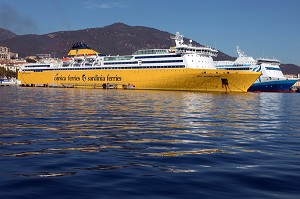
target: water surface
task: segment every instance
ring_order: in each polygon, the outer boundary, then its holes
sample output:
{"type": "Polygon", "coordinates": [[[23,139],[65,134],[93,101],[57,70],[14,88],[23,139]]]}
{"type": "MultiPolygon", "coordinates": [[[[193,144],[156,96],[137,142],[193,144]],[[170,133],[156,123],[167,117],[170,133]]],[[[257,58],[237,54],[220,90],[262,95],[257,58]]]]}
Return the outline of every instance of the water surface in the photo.
{"type": "Polygon", "coordinates": [[[234,94],[189,92],[121,90],[41,88],[1,87],[0,124],[0,198],[7,198],[215,198],[298,198],[300,193],[300,122],[299,103],[300,95],[296,93],[238,93],[234,94]]]}

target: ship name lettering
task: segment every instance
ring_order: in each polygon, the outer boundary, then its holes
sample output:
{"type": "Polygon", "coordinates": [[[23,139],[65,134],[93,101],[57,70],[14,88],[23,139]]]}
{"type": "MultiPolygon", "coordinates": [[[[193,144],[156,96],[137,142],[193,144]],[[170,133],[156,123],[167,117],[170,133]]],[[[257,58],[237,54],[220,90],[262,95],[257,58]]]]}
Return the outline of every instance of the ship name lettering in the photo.
{"type": "Polygon", "coordinates": [[[80,81],[80,77],[75,76],[77,75],[73,76],[69,75],[68,77],[68,81],[80,81]]]}
{"type": "Polygon", "coordinates": [[[54,79],[54,81],[66,81],[66,77],[62,76],[55,76],[54,79]]]}
{"type": "Polygon", "coordinates": [[[105,81],[105,76],[104,78],[101,74],[101,76],[96,75],[92,77],[88,77],[88,81],[105,81]]]}
{"type": "Polygon", "coordinates": [[[111,78],[108,74],[107,76],[107,81],[122,81],[122,77],[116,76],[118,75],[115,76],[111,76],[111,78]]]}

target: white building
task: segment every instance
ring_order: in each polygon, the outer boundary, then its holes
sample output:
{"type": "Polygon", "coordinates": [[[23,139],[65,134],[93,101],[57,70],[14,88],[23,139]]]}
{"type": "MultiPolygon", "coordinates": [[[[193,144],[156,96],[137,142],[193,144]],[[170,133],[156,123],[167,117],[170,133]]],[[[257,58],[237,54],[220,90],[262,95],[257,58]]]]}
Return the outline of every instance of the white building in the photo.
{"type": "Polygon", "coordinates": [[[11,52],[9,48],[7,47],[0,46],[0,60],[5,60],[18,59],[18,54],[16,53],[11,52]]]}
{"type": "Polygon", "coordinates": [[[24,60],[18,60],[18,54],[16,53],[11,52],[9,48],[8,47],[0,46],[0,67],[4,67],[6,70],[10,70],[16,72],[19,70],[22,65],[23,64],[27,62],[24,60]]]}
{"type": "Polygon", "coordinates": [[[11,58],[10,53],[11,55],[10,50],[10,49],[6,47],[0,46],[0,59],[3,60],[10,60],[11,58]]]}

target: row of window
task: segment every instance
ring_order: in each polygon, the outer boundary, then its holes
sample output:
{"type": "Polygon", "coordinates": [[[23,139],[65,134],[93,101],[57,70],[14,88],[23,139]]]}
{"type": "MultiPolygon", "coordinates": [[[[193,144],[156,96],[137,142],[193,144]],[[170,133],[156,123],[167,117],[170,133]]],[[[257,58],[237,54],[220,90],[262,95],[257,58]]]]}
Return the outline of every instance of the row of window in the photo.
{"type": "Polygon", "coordinates": [[[104,57],[104,61],[113,61],[124,60],[128,60],[132,59],[133,56],[112,56],[114,57],[107,56],[109,57],[104,57]]]}
{"type": "Polygon", "coordinates": [[[181,57],[181,55],[179,54],[175,54],[171,55],[164,55],[150,56],[135,56],[135,59],[140,59],[155,58],[159,58],[174,57],[181,57]]]}
{"type": "Polygon", "coordinates": [[[226,70],[250,70],[250,68],[248,67],[239,67],[237,68],[219,68],[217,69],[226,70]]]}
{"type": "Polygon", "coordinates": [[[157,68],[155,69],[162,68],[185,68],[185,65],[170,65],[168,66],[145,66],[127,67],[101,67],[83,68],[60,68],[46,69],[40,70],[42,69],[35,69],[31,70],[29,69],[25,69],[25,71],[42,72],[42,71],[55,70],[108,70],[125,69],[142,69],[157,68]]]}
{"type": "Polygon", "coordinates": [[[134,53],[134,55],[149,54],[165,54],[169,53],[167,49],[147,49],[145,50],[138,50],[138,51],[134,53]]]}
{"type": "Polygon", "coordinates": [[[26,65],[23,67],[27,68],[31,68],[44,67],[50,67],[50,65],[26,65]]]}
{"type": "MultiPolygon", "coordinates": [[[[174,63],[183,62],[183,60],[161,60],[159,61],[141,61],[141,63],[149,63],[147,64],[152,63],[174,63]]],[[[104,63],[104,65],[113,65],[128,64],[137,64],[138,62],[136,61],[134,62],[118,62],[104,63]]]]}
{"type": "Polygon", "coordinates": [[[225,65],[218,65],[217,63],[217,67],[221,68],[222,66],[222,68],[231,67],[241,67],[250,66],[250,64],[239,64],[225,65]]]}
{"type": "Polygon", "coordinates": [[[0,58],[3,59],[8,59],[8,54],[0,54],[0,58]]]}
{"type": "Polygon", "coordinates": [[[106,65],[114,65],[127,64],[136,64],[139,62],[135,61],[133,62],[108,62],[103,64],[106,65]]]}
{"type": "Polygon", "coordinates": [[[281,71],[281,69],[279,68],[269,67],[265,67],[267,71],[268,70],[276,70],[281,71]]]}

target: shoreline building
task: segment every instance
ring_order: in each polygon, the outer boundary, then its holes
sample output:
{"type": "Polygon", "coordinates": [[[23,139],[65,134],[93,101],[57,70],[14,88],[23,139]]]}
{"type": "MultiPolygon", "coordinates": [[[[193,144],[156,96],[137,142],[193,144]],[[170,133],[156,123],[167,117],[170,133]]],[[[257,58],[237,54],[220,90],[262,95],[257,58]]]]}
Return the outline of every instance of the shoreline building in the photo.
{"type": "Polygon", "coordinates": [[[0,59],[1,61],[6,60],[13,60],[18,59],[18,53],[11,52],[10,49],[10,48],[2,46],[0,46],[0,59]]]}
{"type": "Polygon", "coordinates": [[[0,46],[0,59],[3,60],[10,60],[11,58],[11,54],[10,49],[6,47],[0,46]]]}
{"type": "Polygon", "coordinates": [[[18,53],[11,52],[10,48],[4,46],[0,46],[0,67],[4,67],[6,70],[10,70],[16,72],[20,69],[22,65],[26,63],[26,61],[24,60],[19,60],[18,53]]]}

